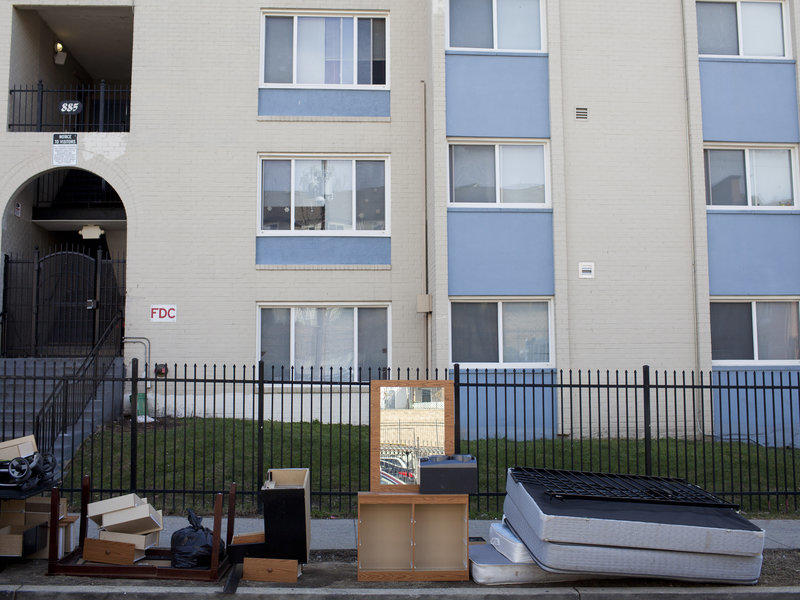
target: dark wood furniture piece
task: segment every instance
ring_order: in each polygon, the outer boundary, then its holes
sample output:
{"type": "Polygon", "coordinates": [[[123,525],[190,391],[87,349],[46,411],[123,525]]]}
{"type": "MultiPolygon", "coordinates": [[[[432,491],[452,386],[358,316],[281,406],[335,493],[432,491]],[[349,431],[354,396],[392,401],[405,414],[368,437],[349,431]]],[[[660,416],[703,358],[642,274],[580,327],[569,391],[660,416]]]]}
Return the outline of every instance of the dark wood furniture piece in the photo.
{"type": "MultiPolygon", "coordinates": [[[[83,546],[87,536],[87,507],[91,500],[91,478],[87,475],[82,478],[81,499],[81,512],[79,526],[79,542],[77,548],[60,560],[57,557],[59,504],[60,494],[59,488],[55,487],[51,490],[50,539],[47,575],[64,575],[119,578],[187,580],[217,582],[231,565],[227,557],[221,557],[220,543],[222,512],[222,494],[216,494],[214,502],[214,517],[211,565],[209,569],[183,569],[170,567],[171,548],[156,547],[147,549],[141,563],[130,565],[107,565],[82,562],[83,546]],[[142,564],[151,561],[167,564],[142,564]]],[[[228,542],[232,539],[235,511],[235,483],[229,492],[228,533],[228,542]]]]}

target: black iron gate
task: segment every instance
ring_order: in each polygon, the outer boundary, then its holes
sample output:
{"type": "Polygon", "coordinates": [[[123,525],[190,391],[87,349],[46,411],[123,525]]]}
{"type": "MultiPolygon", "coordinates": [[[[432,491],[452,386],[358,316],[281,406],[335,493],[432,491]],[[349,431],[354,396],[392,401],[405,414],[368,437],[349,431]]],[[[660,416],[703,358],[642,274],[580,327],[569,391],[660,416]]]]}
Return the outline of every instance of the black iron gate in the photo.
{"type": "Polygon", "coordinates": [[[96,343],[116,314],[124,313],[125,289],[125,260],[108,258],[99,248],[94,256],[81,249],[64,247],[42,257],[37,250],[31,258],[4,256],[2,310],[2,355],[6,357],[57,357],[86,355],[96,343]]]}

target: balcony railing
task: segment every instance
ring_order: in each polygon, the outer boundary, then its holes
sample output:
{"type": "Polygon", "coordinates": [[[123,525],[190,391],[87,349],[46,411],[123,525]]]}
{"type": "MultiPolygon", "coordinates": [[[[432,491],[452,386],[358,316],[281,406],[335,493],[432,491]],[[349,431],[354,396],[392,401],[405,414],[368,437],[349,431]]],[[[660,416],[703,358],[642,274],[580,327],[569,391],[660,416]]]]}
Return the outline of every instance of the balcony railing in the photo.
{"type": "Polygon", "coordinates": [[[75,86],[52,89],[46,89],[40,80],[37,85],[14,87],[10,89],[8,124],[8,130],[14,132],[129,132],[130,116],[130,99],[131,93],[129,85],[109,85],[102,81],[96,86],[75,86]]]}

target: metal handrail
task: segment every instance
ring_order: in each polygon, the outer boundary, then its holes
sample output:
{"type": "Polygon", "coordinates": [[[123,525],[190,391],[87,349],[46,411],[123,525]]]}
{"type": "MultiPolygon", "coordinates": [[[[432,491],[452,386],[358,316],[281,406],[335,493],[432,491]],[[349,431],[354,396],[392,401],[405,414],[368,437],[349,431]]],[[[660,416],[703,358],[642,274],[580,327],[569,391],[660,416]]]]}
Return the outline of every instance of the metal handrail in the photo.
{"type": "MultiPolygon", "coordinates": [[[[105,350],[111,350],[113,345],[118,350],[121,343],[121,337],[114,343],[113,334],[121,332],[123,317],[121,313],[117,313],[91,350],[71,375],[62,377],[55,386],[52,392],[37,412],[34,422],[34,430],[39,448],[44,451],[53,451],[57,436],[62,433],[79,419],[88,404],[95,395],[99,379],[104,376],[113,361],[98,366],[98,360],[105,350]],[[93,370],[89,391],[76,403],[69,384],[85,382],[89,371],[93,370]],[[62,407],[61,413],[57,411],[58,405],[62,407]]],[[[116,352],[112,355],[116,358],[116,352]]]]}

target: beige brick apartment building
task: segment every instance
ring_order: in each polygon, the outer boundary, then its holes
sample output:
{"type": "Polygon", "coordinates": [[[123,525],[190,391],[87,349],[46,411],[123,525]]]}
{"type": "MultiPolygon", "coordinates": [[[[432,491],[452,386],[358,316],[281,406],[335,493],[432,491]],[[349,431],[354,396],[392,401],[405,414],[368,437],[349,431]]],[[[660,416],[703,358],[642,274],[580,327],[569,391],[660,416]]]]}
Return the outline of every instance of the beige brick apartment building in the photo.
{"type": "Polygon", "coordinates": [[[38,252],[40,262],[63,243],[111,258],[118,299],[95,304],[52,283],[40,290],[34,311],[25,282],[5,278],[3,336],[6,356],[45,353],[62,342],[90,345],[106,322],[95,318],[83,329],[74,323],[112,304],[124,311],[125,337],[125,355],[156,363],[224,363],[356,368],[468,366],[530,368],[635,368],[645,363],[671,369],[800,364],[797,333],[800,266],[797,199],[797,5],[796,1],[385,0],[165,1],[154,0],[3,0],[0,4],[0,78],[11,90],[0,101],[8,125],[0,129],[0,198],[4,209],[0,245],[12,269],[38,252]],[[45,339],[61,317],[71,323],[48,343],[45,339]]]}

